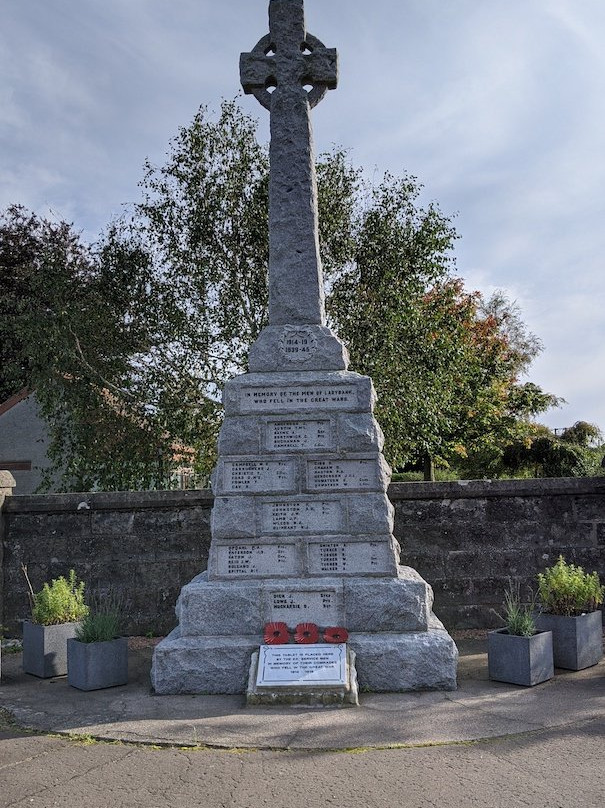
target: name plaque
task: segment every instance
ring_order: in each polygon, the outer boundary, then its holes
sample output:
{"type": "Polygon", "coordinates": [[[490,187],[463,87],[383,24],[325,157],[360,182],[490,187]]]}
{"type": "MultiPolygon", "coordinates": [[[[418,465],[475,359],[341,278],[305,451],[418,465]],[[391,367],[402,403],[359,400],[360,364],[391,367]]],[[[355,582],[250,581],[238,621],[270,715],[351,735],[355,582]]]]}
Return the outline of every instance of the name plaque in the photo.
{"type": "Polygon", "coordinates": [[[268,422],[266,426],[266,448],[271,451],[280,451],[331,448],[331,429],[329,420],[304,420],[302,421],[276,421],[268,422]]]}
{"type": "Polygon", "coordinates": [[[241,389],[240,407],[242,412],[281,411],[340,409],[351,407],[357,407],[358,401],[356,389],[352,386],[339,384],[319,384],[315,386],[295,385],[287,387],[266,386],[245,387],[241,389]]]}
{"type": "Polygon", "coordinates": [[[369,489],[378,487],[378,460],[362,459],[335,460],[331,459],[322,459],[320,460],[312,460],[307,462],[307,487],[312,490],[339,489],[369,489]]]}
{"type": "Polygon", "coordinates": [[[254,491],[287,491],[295,488],[295,461],[275,460],[240,460],[236,461],[226,460],[223,466],[223,491],[226,493],[231,492],[254,491]]]}
{"type": "Polygon", "coordinates": [[[342,530],[343,522],[342,504],[334,500],[320,501],[310,501],[291,501],[263,502],[261,516],[262,532],[268,534],[290,534],[306,531],[337,532],[342,530]]]}
{"type": "Polygon", "coordinates": [[[378,573],[391,571],[394,566],[394,554],[387,541],[367,542],[331,543],[313,542],[308,545],[309,561],[309,569],[311,573],[333,574],[378,573]]]}
{"type": "Polygon", "coordinates": [[[219,575],[228,576],[281,575],[297,574],[300,570],[295,546],[291,544],[281,544],[245,545],[218,545],[217,550],[217,571],[219,575]]]}
{"type": "Polygon", "coordinates": [[[314,622],[321,627],[340,625],[343,620],[341,598],[334,589],[314,590],[316,591],[272,590],[267,592],[267,622],[279,621],[284,622],[291,628],[302,622],[314,622]]]}
{"type": "Polygon", "coordinates": [[[256,683],[257,687],[297,687],[320,686],[347,686],[346,644],[325,644],[260,646],[258,669],[256,683]]]}

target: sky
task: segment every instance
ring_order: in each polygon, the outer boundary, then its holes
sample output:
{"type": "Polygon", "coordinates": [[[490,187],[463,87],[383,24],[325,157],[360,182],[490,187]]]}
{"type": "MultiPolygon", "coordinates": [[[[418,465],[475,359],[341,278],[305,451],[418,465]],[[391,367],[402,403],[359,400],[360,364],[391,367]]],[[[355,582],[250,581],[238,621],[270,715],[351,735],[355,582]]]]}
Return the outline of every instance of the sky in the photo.
{"type": "MultiPolygon", "coordinates": [[[[520,306],[524,322],[543,342],[543,352],[533,365],[528,378],[568,402],[540,417],[549,427],[562,428],[584,419],[605,428],[605,196],[605,2],[599,0],[313,0],[305,0],[308,31],[339,52],[339,85],[312,113],[317,151],[336,145],[349,149],[352,162],[365,167],[370,177],[408,172],[424,183],[423,202],[436,201],[445,215],[455,214],[457,271],[469,289],[489,294],[500,289],[520,306]]],[[[111,219],[137,200],[144,159],[161,165],[179,128],[188,124],[201,104],[217,111],[222,98],[233,99],[239,92],[239,53],[250,50],[268,30],[266,0],[0,0],[0,208],[17,202],[42,215],[72,222],[92,242],[111,219]]],[[[260,138],[268,139],[268,115],[252,97],[243,97],[241,106],[260,120],[260,138]]]]}

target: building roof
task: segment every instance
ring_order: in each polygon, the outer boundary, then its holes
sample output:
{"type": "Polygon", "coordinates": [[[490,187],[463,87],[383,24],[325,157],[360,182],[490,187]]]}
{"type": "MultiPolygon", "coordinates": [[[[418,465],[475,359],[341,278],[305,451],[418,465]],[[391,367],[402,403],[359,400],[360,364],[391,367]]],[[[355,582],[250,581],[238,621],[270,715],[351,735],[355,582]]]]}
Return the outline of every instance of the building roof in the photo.
{"type": "Polygon", "coordinates": [[[23,389],[6,400],[2,403],[0,403],[0,417],[4,414],[17,404],[26,399],[30,395],[32,391],[27,388],[23,388],[23,389]]]}

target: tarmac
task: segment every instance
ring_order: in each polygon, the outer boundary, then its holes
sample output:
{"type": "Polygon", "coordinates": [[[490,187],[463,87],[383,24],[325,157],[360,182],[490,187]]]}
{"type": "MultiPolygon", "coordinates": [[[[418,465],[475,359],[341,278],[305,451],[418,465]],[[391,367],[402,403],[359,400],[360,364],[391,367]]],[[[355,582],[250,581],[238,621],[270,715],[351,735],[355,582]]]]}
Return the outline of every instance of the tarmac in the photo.
{"type": "Polygon", "coordinates": [[[131,639],[129,685],[87,693],[70,688],[65,678],[42,680],[22,673],[20,654],[3,654],[0,688],[0,808],[234,808],[443,808],[569,808],[603,808],[605,791],[605,662],[581,672],[557,671],[554,679],[530,689],[489,681],[485,639],[456,638],[460,652],[458,691],[397,694],[360,693],[360,707],[245,707],[243,696],[154,696],[150,690],[149,675],[153,647],[149,641],[131,639]]]}
{"type": "Polygon", "coordinates": [[[69,686],[65,677],[40,679],[22,672],[20,654],[3,654],[0,687],[0,706],[18,726],[40,732],[167,747],[202,747],[218,749],[289,750],[333,750],[378,749],[471,742],[555,729],[605,718],[605,661],[579,672],[557,670],[554,678],[531,689],[489,680],[487,668],[486,639],[457,639],[460,654],[456,692],[360,693],[360,707],[246,707],[244,697],[208,695],[159,696],[152,694],[149,679],[153,642],[134,638],[130,644],[128,685],[85,693],[69,686]]]}

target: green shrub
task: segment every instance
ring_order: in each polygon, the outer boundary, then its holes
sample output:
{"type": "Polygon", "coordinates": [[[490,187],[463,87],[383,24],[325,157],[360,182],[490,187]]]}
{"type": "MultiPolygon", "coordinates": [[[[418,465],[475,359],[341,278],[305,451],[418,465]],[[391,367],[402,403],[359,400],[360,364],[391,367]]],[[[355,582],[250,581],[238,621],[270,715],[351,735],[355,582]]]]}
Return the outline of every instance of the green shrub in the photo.
{"type": "Polygon", "coordinates": [[[109,593],[104,595],[98,594],[91,600],[89,611],[76,631],[76,639],[81,642],[88,643],[109,641],[118,637],[120,628],[122,614],[124,613],[125,605],[123,599],[114,593],[109,593]]]}
{"type": "Polygon", "coordinates": [[[69,573],[68,579],[62,576],[52,580],[51,584],[45,583],[41,591],[33,595],[32,618],[34,622],[43,625],[52,625],[80,621],[88,612],[88,608],[84,601],[84,591],[85,585],[83,581],[78,582],[73,568],[69,573]]]}
{"type": "Polygon", "coordinates": [[[598,574],[594,572],[590,574],[585,572],[582,567],[567,563],[561,554],[558,560],[553,566],[538,574],[538,589],[539,597],[546,611],[552,614],[568,616],[576,616],[586,612],[594,612],[603,601],[604,588],[600,583],[598,574]]]}
{"type": "Polygon", "coordinates": [[[519,583],[513,584],[511,580],[508,588],[505,592],[504,599],[504,614],[499,616],[504,621],[509,634],[517,636],[529,637],[536,633],[536,628],[534,615],[535,611],[535,600],[532,596],[530,602],[525,603],[521,601],[519,583]]]}

